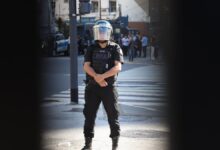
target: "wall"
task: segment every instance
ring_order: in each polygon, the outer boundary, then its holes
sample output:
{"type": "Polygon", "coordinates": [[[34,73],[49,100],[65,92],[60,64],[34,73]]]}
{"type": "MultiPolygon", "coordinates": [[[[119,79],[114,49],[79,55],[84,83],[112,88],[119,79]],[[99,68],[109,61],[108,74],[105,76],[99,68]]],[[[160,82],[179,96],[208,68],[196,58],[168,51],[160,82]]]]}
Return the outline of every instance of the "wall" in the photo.
{"type": "Polygon", "coordinates": [[[148,23],[142,22],[129,22],[128,27],[131,28],[137,29],[140,30],[140,34],[143,35],[144,34],[148,34],[148,23]]]}
{"type": "Polygon", "coordinates": [[[150,23],[149,8],[149,0],[118,0],[118,4],[121,4],[122,16],[129,16],[128,18],[129,24],[129,28],[133,28],[138,29],[140,30],[141,34],[148,34],[148,24],[150,23]]]}
{"type": "Polygon", "coordinates": [[[118,0],[118,4],[121,4],[122,10],[122,16],[127,16],[128,14],[129,18],[129,22],[148,22],[150,21],[149,12],[149,0],[118,0]]]}
{"type": "MultiPolygon", "coordinates": [[[[149,9],[149,0],[116,0],[117,2],[117,11],[118,9],[118,5],[121,4],[122,16],[127,16],[128,14],[129,27],[132,28],[137,28],[141,30],[141,33],[147,33],[148,31],[147,32],[148,23],[150,22],[149,9]]],[[[56,18],[60,17],[63,19],[69,19],[68,13],[69,15],[69,3],[64,3],[64,0],[56,0],[56,18]]],[[[98,20],[99,16],[99,12],[97,13],[91,13],[86,15],[82,15],[82,17],[97,17],[98,20]]],[[[117,17],[119,14],[118,10],[114,15],[110,16],[109,14],[107,15],[111,18],[117,17]]],[[[77,13],[78,11],[79,1],[77,0],[77,13]]],[[[100,0],[96,0],[94,1],[98,1],[100,0]]],[[[108,1],[110,0],[106,0],[106,2],[108,1]]]]}
{"type": "Polygon", "coordinates": [[[55,16],[57,20],[59,17],[63,19],[64,20],[69,19],[69,15],[68,17],[69,11],[69,0],[66,2],[68,3],[64,3],[64,0],[56,0],[55,12],[55,16]]]}

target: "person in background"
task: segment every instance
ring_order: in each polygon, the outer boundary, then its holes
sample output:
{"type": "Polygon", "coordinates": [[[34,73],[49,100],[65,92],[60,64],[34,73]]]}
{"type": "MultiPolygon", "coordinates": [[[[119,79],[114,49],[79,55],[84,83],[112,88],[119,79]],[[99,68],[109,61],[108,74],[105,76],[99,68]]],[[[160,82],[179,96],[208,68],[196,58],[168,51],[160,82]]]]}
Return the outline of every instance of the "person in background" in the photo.
{"type": "Polygon", "coordinates": [[[147,34],[144,34],[141,40],[142,44],[142,47],[143,57],[147,57],[147,49],[148,43],[148,39],[146,35],[147,34]]]}
{"type": "Polygon", "coordinates": [[[128,53],[129,61],[133,61],[135,52],[134,44],[133,35],[129,35],[130,42],[128,50],[128,53]]]}
{"type": "Polygon", "coordinates": [[[141,46],[140,33],[137,33],[134,37],[134,43],[135,53],[135,57],[141,57],[141,46]]]}
{"type": "Polygon", "coordinates": [[[130,40],[126,34],[122,39],[122,49],[125,57],[126,55],[127,57],[128,47],[129,49],[130,40]]]}

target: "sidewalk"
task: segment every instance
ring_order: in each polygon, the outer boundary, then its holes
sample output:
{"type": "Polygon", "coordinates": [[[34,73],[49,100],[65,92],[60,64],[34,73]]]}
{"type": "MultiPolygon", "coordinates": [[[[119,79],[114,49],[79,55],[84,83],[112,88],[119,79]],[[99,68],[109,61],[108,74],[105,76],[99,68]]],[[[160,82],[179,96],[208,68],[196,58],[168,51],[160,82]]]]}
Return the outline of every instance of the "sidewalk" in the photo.
{"type": "MultiPolygon", "coordinates": [[[[119,150],[168,150],[169,137],[169,127],[167,123],[167,116],[162,105],[166,105],[166,102],[154,102],[150,101],[145,103],[148,109],[144,109],[144,106],[135,107],[131,105],[125,105],[123,101],[119,97],[120,118],[119,118],[121,126],[121,136],[119,142],[119,150]]],[[[41,107],[44,113],[44,121],[43,123],[45,130],[42,131],[42,146],[43,150],[79,150],[84,146],[83,126],[84,122],[83,109],[83,103],[81,102],[76,105],[64,103],[56,103],[56,105],[46,105],[41,107]]],[[[163,76],[161,73],[161,65],[148,65],[121,72],[118,77],[118,86],[129,94],[130,91],[136,87],[129,87],[128,84],[133,85],[139,84],[138,90],[142,91],[141,85],[150,84],[154,85],[164,83],[163,76]]],[[[95,136],[93,140],[93,150],[111,150],[111,140],[109,137],[110,130],[107,121],[107,117],[102,105],[101,104],[97,116],[95,130],[95,136]]],[[[140,58],[137,63],[144,63],[139,60],[144,60],[140,58]]],[[[134,94],[131,91],[130,94],[134,94]]],[[[130,99],[133,96],[129,96],[130,99]]]]}
{"type": "Polygon", "coordinates": [[[129,57],[124,57],[125,63],[134,64],[139,64],[154,65],[163,65],[164,63],[162,59],[160,58],[156,60],[150,60],[150,58],[138,57],[134,58],[133,61],[129,61],[128,58],[129,57]]]}
{"type": "MultiPolygon", "coordinates": [[[[44,132],[43,143],[43,150],[80,150],[83,146],[84,142],[83,133],[83,120],[82,110],[77,108],[76,106],[66,105],[62,105],[64,106],[59,106],[48,108],[54,114],[48,114],[46,119],[50,119],[49,124],[47,124],[47,128],[51,128],[44,132]]],[[[124,117],[120,119],[121,127],[121,137],[119,143],[119,150],[144,150],[148,149],[153,150],[168,150],[168,129],[166,123],[165,118],[159,117],[142,117],[137,117],[142,114],[136,114],[136,116],[126,116],[124,113],[124,117]]],[[[94,142],[93,143],[93,150],[111,150],[111,139],[107,136],[109,136],[109,129],[106,116],[99,111],[96,121],[94,142]]]]}

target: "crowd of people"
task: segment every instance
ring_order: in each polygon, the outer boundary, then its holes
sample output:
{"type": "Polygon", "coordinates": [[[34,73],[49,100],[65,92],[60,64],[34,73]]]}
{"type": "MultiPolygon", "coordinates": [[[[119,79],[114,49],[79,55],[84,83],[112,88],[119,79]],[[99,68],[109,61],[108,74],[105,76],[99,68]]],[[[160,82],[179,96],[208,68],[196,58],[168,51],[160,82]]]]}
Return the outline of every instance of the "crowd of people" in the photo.
{"type": "MultiPolygon", "coordinates": [[[[133,61],[134,59],[135,58],[142,57],[153,61],[158,59],[159,49],[159,47],[156,41],[156,37],[154,36],[147,36],[146,34],[142,34],[142,35],[139,33],[135,34],[121,34],[121,37],[116,41],[121,47],[125,58],[127,57],[129,61],[133,61]]],[[[84,55],[86,50],[88,49],[86,48],[94,42],[91,41],[85,37],[78,37],[78,54],[80,55],[84,55]]]]}
{"type": "Polygon", "coordinates": [[[118,40],[120,45],[122,48],[124,56],[127,57],[129,61],[133,61],[133,59],[139,57],[143,57],[147,59],[148,58],[151,60],[155,60],[158,58],[158,54],[159,50],[157,43],[156,45],[156,40],[155,36],[150,36],[152,37],[147,36],[146,34],[140,35],[140,33],[136,33],[138,34],[124,34],[126,35],[121,34],[121,36],[119,40],[118,40]]]}

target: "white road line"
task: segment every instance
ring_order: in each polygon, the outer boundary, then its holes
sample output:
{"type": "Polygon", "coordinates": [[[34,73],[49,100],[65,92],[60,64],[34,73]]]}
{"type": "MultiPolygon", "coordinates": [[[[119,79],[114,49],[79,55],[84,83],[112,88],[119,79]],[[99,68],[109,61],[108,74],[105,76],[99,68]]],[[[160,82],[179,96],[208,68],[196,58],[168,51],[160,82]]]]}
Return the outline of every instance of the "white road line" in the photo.
{"type": "Polygon", "coordinates": [[[168,105],[164,102],[119,102],[121,101],[117,102],[120,104],[132,106],[141,106],[139,105],[144,106],[160,106],[164,105],[162,106],[168,105]]]}
{"type": "Polygon", "coordinates": [[[70,98],[64,98],[66,97],[62,98],[64,97],[47,97],[43,99],[45,100],[49,100],[62,101],[70,101],[70,98]]]}
{"type": "Polygon", "coordinates": [[[145,101],[150,101],[148,100],[152,101],[156,101],[161,100],[161,98],[149,97],[144,97],[130,96],[119,96],[119,100],[129,100],[127,101],[131,100],[135,100],[142,101],[140,100],[145,101]]]}
{"type": "MultiPolygon", "coordinates": [[[[140,87],[144,88],[142,87],[151,88],[156,88],[154,87],[161,88],[167,88],[163,85],[159,85],[155,84],[150,85],[146,84],[137,84],[139,83],[134,84],[130,84],[126,83],[127,84],[116,84],[116,86],[117,88],[122,87],[129,87],[127,88],[132,87],[140,87]]],[[[84,86],[80,85],[78,86],[79,90],[80,88],[84,89],[86,87],[83,85],[84,86]]]]}
{"type": "MultiPolygon", "coordinates": [[[[164,100],[160,98],[150,97],[146,97],[130,96],[119,96],[119,102],[120,100],[135,101],[133,100],[141,101],[159,101],[164,100]]],[[[65,101],[70,101],[70,96],[61,97],[57,94],[59,96],[55,97],[47,97],[43,99],[45,100],[49,100],[53,101],[53,100],[62,102],[65,101]]],[[[78,98],[84,101],[84,95],[78,95],[78,98]]],[[[144,102],[146,103],[148,102],[144,102]]]]}
{"type": "MultiPolygon", "coordinates": [[[[127,101],[131,100],[135,100],[142,101],[140,100],[144,101],[151,100],[149,101],[155,100],[156,101],[161,100],[165,100],[160,98],[162,97],[157,98],[159,97],[148,97],[144,96],[146,97],[134,96],[119,96],[119,100],[129,100],[127,101]]],[[[78,97],[84,99],[84,95],[78,95],[78,97]]],[[[153,96],[151,95],[150,95],[148,96],[153,96]]]]}
{"type": "MultiPolygon", "coordinates": [[[[129,94],[138,93],[155,93],[155,94],[157,93],[162,94],[166,94],[166,92],[162,90],[156,89],[120,89],[122,88],[118,89],[119,94],[124,94],[129,93],[127,94],[131,93],[129,94]]],[[[68,91],[62,91],[59,93],[64,94],[70,94],[70,90],[66,90],[68,91]]],[[[78,93],[80,94],[84,94],[84,89],[79,89],[78,93]]]]}
{"type": "MultiPolygon", "coordinates": [[[[69,98],[65,97],[45,97],[44,100],[58,101],[70,101],[70,96],[69,98]]],[[[77,100],[82,101],[84,102],[84,99],[80,98],[77,100]]]]}
{"type": "Polygon", "coordinates": [[[127,78],[127,79],[125,78],[121,79],[117,79],[117,82],[150,82],[154,81],[158,83],[163,84],[165,83],[163,79],[164,78],[156,78],[158,77],[150,78],[145,79],[147,78],[145,77],[141,78],[139,77],[138,79],[134,78],[127,78]]]}
{"type": "MultiPolygon", "coordinates": [[[[149,90],[153,90],[157,91],[162,90],[166,90],[166,88],[161,86],[155,87],[157,86],[152,87],[154,86],[151,87],[151,86],[146,87],[148,86],[141,86],[143,87],[139,86],[116,86],[116,88],[120,91],[134,91],[138,90],[136,91],[141,90],[143,91],[146,90],[144,91],[149,90]]],[[[85,90],[85,87],[78,87],[78,90],[85,90]]]]}
{"type": "MultiPolygon", "coordinates": [[[[152,92],[154,91],[148,92],[140,92],[134,91],[130,92],[132,91],[128,92],[125,91],[123,92],[120,91],[118,92],[120,97],[120,95],[123,96],[165,96],[167,95],[163,92],[152,92]]],[[[84,91],[79,91],[78,94],[80,95],[84,95],[84,91]]]]}
{"type": "Polygon", "coordinates": [[[57,97],[70,98],[70,94],[54,94],[50,97],[57,97]]]}
{"type": "Polygon", "coordinates": [[[133,107],[140,108],[147,110],[154,111],[159,111],[160,113],[161,110],[154,108],[151,107],[153,106],[166,106],[166,104],[160,103],[156,103],[152,104],[148,103],[142,103],[138,102],[140,103],[132,102],[119,102],[119,104],[120,104],[133,107]]]}
{"type": "Polygon", "coordinates": [[[60,93],[65,94],[70,94],[70,90],[69,89],[65,91],[61,91],[60,93]]]}
{"type": "MultiPolygon", "coordinates": [[[[161,80],[160,79],[161,82],[151,84],[152,78],[148,78],[144,77],[136,79],[128,78],[119,79],[116,85],[119,94],[119,98],[118,100],[119,104],[140,108],[147,110],[156,111],[161,111],[156,108],[152,108],[152,106],[160,106],[167,105],[165,100],[166,92],[166,86],[167,84],[161,80]]],[[[70,103],[70,89],[67,89],[67,90],[59,92],[59,93],[51,95],[50,97],[47,97],[43,100],[51,100],[51,102],[56,101],[60,102],[63,103],[70,103]]],[[[85,84],[83,84],[78,86],[78,98],[79,104],[83,104],[85,103],[84,96],[85,84]]],[[[85,76],[85,74],[78,74],[78,76],[85,76]]],[[[158,77],[154,77],[154,79],[156,78],[158,77]]],[[[46,105],[49,103],[45,103],[46,105]]],[[[103,108],[102,113],[104,110],[103,108]]],[[[55,103],[52,104],[56,104],[56,102],[55,103]]],[[[82,107],[82,105],[79,106],[82,107]]]]}

